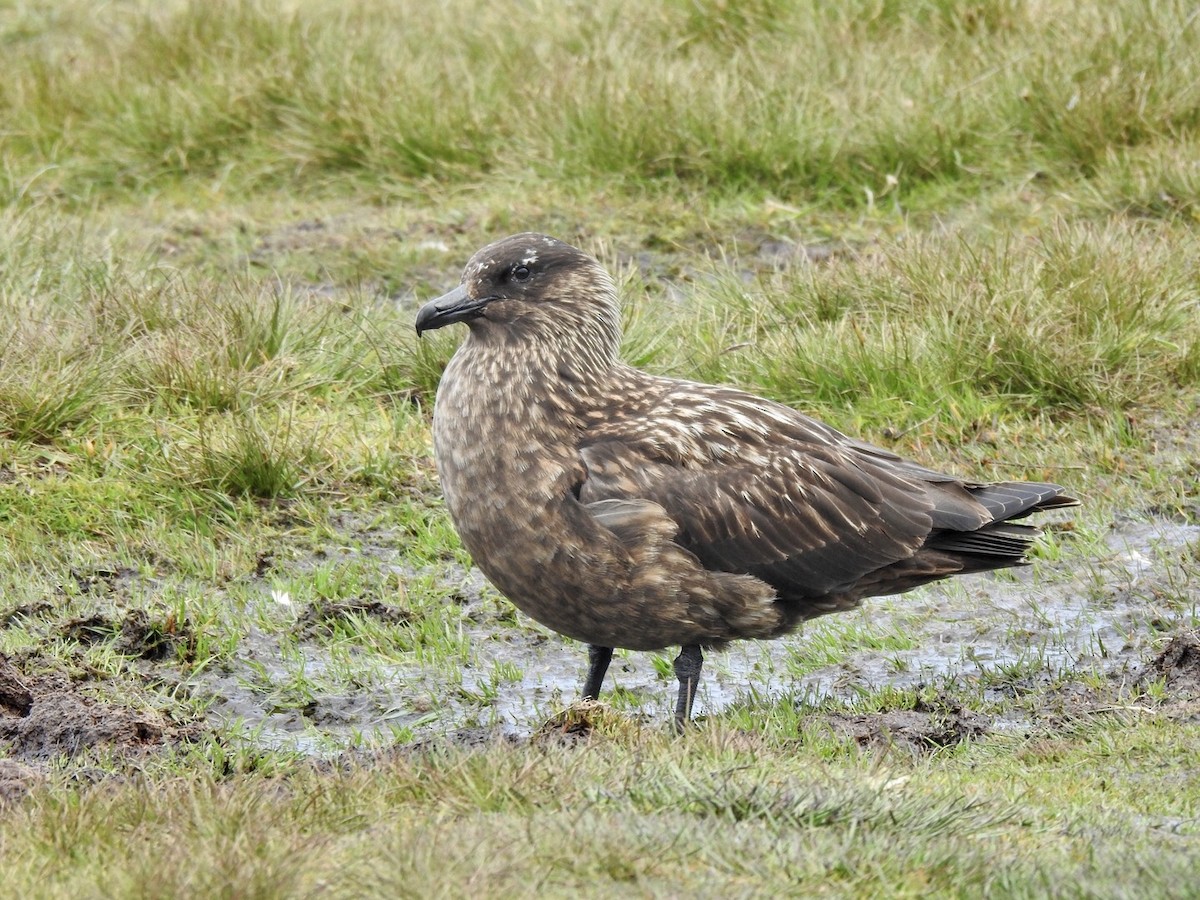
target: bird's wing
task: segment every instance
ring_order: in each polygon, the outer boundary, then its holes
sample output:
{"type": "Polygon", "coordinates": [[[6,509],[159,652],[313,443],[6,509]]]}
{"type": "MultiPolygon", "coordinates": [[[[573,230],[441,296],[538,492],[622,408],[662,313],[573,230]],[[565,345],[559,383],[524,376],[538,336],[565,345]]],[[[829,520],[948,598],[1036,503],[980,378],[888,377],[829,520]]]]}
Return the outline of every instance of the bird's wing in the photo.
{"type": "Polygon", "coordinates": [[[782,593],[813,597],[847,588],[864,576],[915,553],[947,516],[975,529],[991,518],[957,483],[947,477],[948,496],[942,487],[908,475],[885,457],[864,454],[839,433],[790,409],[732,389],[691,385],[666,395],[652,410],[618,419],[590,431],[579,449],[588,474],[579,492],[582,503],[611,499],[649,500],[661,506],[680,528],[676,541],[696,555],[709,569],[760,576],[782,593]]]}

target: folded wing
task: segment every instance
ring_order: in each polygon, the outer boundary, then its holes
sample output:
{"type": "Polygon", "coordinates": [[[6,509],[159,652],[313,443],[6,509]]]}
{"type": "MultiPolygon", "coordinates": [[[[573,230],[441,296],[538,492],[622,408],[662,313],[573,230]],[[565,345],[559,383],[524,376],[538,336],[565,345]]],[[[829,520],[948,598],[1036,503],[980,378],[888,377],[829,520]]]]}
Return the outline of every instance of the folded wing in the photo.
{"type": "Polygon", "coordinates": [[[676,542],[696,555],[708,569],[756,576],[772,585],[784,600],[810,602],[825,597],[852,598],[898,592],[954,572],[975,571],[1019,564],[1038,529],[1007,522],[1036,510],[1075,504],[1054,485],[1026,483],[974,485],[911,463],[887,451],[857,442],[799,413],[728,388],[688,385],[689,410],[697,409],[697,388],[707,394],[703,418],[674,411],[671,394],[664,395],[655,415],[615,422],[594,429],[579,450],[588,474],[579,495],[584,503],[615,499],[647,499],[661,506],[680,527],[676,542]]]}

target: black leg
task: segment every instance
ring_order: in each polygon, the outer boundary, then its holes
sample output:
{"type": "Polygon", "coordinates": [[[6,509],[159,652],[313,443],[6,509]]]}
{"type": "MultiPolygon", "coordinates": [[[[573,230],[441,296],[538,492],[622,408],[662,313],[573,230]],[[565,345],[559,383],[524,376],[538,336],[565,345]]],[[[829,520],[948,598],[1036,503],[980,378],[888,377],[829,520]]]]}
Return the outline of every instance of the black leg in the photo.
{"type": "Polygon", "coordinates": [[[682,646],[679,656],[674,661],[674,669],[679,683],[679,687],[674,722],[677,731],[682,732],[685,725],[691,718],[693,703],[698,687],[703,660],[702,650],[699,645],[682,646]]]}
{"type": "Polygon", "coordinates": [[[613,653],[613,648],[593,645],[589,645],[589,668],[582,694],[582,699],[597,700],[613,653]]]}

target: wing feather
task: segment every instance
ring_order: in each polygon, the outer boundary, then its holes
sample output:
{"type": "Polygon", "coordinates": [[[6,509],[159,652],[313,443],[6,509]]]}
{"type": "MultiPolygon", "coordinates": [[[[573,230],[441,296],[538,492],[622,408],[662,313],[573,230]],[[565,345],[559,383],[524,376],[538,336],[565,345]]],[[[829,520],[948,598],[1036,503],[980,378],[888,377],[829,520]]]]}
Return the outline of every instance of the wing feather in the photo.
{"type": "Polygon", "coordinates": [[[781,446],[762,466],[728,461],[684,468],[660,456],[649,443],[611,440],[586,445],[580,452],[589,473],[579,498],[586,503],[609,499],[648,499],[660,505],[679,526],[678,542],[712,569],[759,576],[786,594],[814,597],[844,589],[865,575],[913,554],[924,542],[932,526],[930,502],[917,487],[882,471],[862,471],[853,455],[834,453],[825,448],[811,455],[794,446],[781,446]],[[619,471],[620,477],[604,476],[619,471]]]}
{"type": "Polygon", "coordinates": [[[834,595],[861,596],[893,586],[900,590],[965,568],[974,570],[1018,563],[1037,531],[1024,526],[999,525],[999,521],[1074,503],[1057,485],[1024,483],[976,484],[932,470],[880,448],[850,438],[796,410],[730,388],[639,376],[647,389],[636,404],[613,402],[618,416],[590,425],[579,446],[587,477],[579,493],[583,503],[612,499],[653,501],[678,525],[677,543],[696,555],[707,568],[759,577],[775,587],[781,597],[812,600],[834,595]]]}

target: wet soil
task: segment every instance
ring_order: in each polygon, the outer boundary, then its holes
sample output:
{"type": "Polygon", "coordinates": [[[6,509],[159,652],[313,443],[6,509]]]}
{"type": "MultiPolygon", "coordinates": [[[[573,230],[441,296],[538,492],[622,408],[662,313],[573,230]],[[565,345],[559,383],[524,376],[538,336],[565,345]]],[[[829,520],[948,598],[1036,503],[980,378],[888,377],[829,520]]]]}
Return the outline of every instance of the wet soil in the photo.
{"type": "MultiPolygon", "coordinates": [[[[1134,681],[1166,634],[1197,627],[1195,602],[1178,594],[1200,546],[1200,528],[1173,522],[1115,522],[1102,549],[1082,569],[1078,561],[942,583],[901,596],[868,601],[856,611],[811,622],[794,636],[773,642],[740,642],[719,653],[708,653],[696,708],[701,715],[744,701],[759,703],[781,698],[812,704],[834,700],[849,705],[884,687],[920,688],[946,681],[990,684],[985,695],[997,700],[1020,690],[1043,689],[1061,673],[1100,675],[1121,684],[1134,681]],[[827,644],[836,642],[835,661],[815,663],[831,654],[827,644]],[[1032,671],[1038,684],[1023,686],[1032,671]],[[898,649],[880,649],[893,642],[898,649]]],[[[492,707],[498,726],[524,736],[576,697],[586,664],[583,647],[554,636],[521,618],[518,625],[494,624],[472,631],[474,664],[463,672],[464,686],[483,686],[498,664],[513,663],[522,669],[521,681],[500,686],[492,707]]],[[[616,654],[604,699],[616,688],[623,711],[666,722],[674,695],[674,680],[650,653],[616,654]]],[[[998,727],[1009,728],[1022,724],[1007,720],[998,727]]]]}
{"type": "MultiPolygon", "coordinates": [[[[1101,683],[1066,680],[1051,685],[1035,683],[1040,679],[1025,679],[1022,690],[1038,693],[1037,711],[1029,717],[1030,733],[1051,732],[1067,728],[1096,715],[1112,713],[1135,701],[1142,708],[1152,707],[1173,717],[1200,718],[1200,632],[1185,630],[1173,634],[1163,648],[1128,682],[1117,677],[1101,683]],[[1166,689],[1155,694],[1150,687],[1157,681],[1166,689]]],[[[919,697],[910,707],[863,713],[824,711],[809,717],[809,723],[821,726],[843,740],[850,740],[862,746],[892,751],[898,749],[924,754],[965,741],[984,738],[995,729],[1007,730],[1013,723],[1011,714],[1000,721],[968,708],[943,692],[931,701],[919,697]]]]}
{"type": "Polygon", "coordinates": [[[46,769],[66,763],[81,764],[114,757],[132,761],[158,751],[196,740],[202,729],[196,724],[182,725],[154,710],[134,709],[94,697],[88,680],[74,680],[61,673],[38,673],[42,659],[33,653],[23,661],[0,654],[0,746],[7,758],[0,758],[0,803],[15,799],[41,780],[46,769]]]}
{"type": "Polygon", "coordinates": [[[823,724],[840,738],[852,740],[860,745],[888,748],[902,746],[915,752],[928,752],[955,745],[963,741],[982,737],[990,732],[992,723],[988,717],[964,707],[956,701],[943,696],[932,702],[920,699],[910,708],[857,714],[834,712],[823,717],[823,724]]]}
{"type": "Polygon", "coordinates": [[[300,635],[307,638],[331,634],[336,623],[353,615],[368,616],[388,625],[400,625],[409,623],[413,616],[408,610],[373,599],[359,598],[349,600],[337,601],[322,599],[309,604],[297,621],[300,635]]]}
{"type": "Polygon", "coordinates": [[[138,712],[88,697],[68,680],[60,676],[29,679],[26,683],[30,702],[25,714],[0,716],[0,741],[4,741],[12,757],[22,760],[42,762],[62,758],[74,758],[87,751],[112,750],[119,752],[138,751],[163,744],[172,728],[161,716],[148,712],[138,712]]]}
{"type": "MultiPolygon", "coordinates": [[[[414,654],[393,654],[345,677],[329,648],[343,622],[367,619],[398,634],[415,625],[406,606],[375,597],[305,603],[279,613],[278,632],[251,628],[240,637],[235,657],[193,672],[187,665],[198,638],[196,625],[163,609],[119,608],[123,591],[152,591],[131,572],[110,569],[75,573],[98,603],[95,612],[57,621],[50,602],[0,610],[0,622],[35,626],[44,640],[72,642],[76,649],[71,668],[32,649],[0,658],[0,798],[19,795],[62,761],[83,764],[96,757],[136,759],[205,738],[330,757],[351,748],[478,746],[500,740],[585,740],[595,715],[635,716],[650,722],[668,722],[675,686],[665,662],[671,654],[617,653],[599,711],[572,707],[585,667],[585,649],[546,631],[500,604],[478,572],[447,562],[431,573],[401,572],[397,535],[360,529],[344,521],[353,553],[409,577],[431,577],[454,587],[450,601],[460,608],[469,653],[452,676],[414,654]],[[198,721],[172,718],[170,703],[146,701],[165,693],[199,700],[206,711],[198,721]],[[95,647],[110,648],[125,661],[119,674],[92,671],[84,656],[95,647]],[[124,704],[113,684],[160,687],[124,704]],[[287,686],[303,675],[306,692],[287,686]]],[[[967,578],[868,603],[855,612],[815,621],[791,638],[768,643],[744,642],[708,656],[696,710],[700,717],[737,703],[791,702],[813,708],[821,727],[860,745],[925,753],[1002,730],[1056,728],[1143,694],[1175,715],[1200,715],[1200,650],[1196,598],[1187,596],[1200,548],[1200,528],[1167,520],[1115,522],[1103,546],[1088,554],[1003,575],[967,578]],[[985,684],[981,696],[998,704],[1028,695],[1039,699],[998,716],[926,687],[985,684]],[[899,708],[864,713],[860,699],[887,688],[919,688],[926,699],[899,708]]],[[[262,582],[263,603],[272,604],[269,579],[281,563],[275,562],[250,576],[262,582]]],[[[292,555],[286,565],[306,565],[292,555]]]]}
{"type": "Polygon", "coordinates": [[[1189,631],[1174,635],[1160,652],[1138,677],[1137,684],[1143,687],[1154,681],[1161,681],[1167,689],[1168,695],[1179,700],[1200,700],[1200,633],[1189,631]]]}

